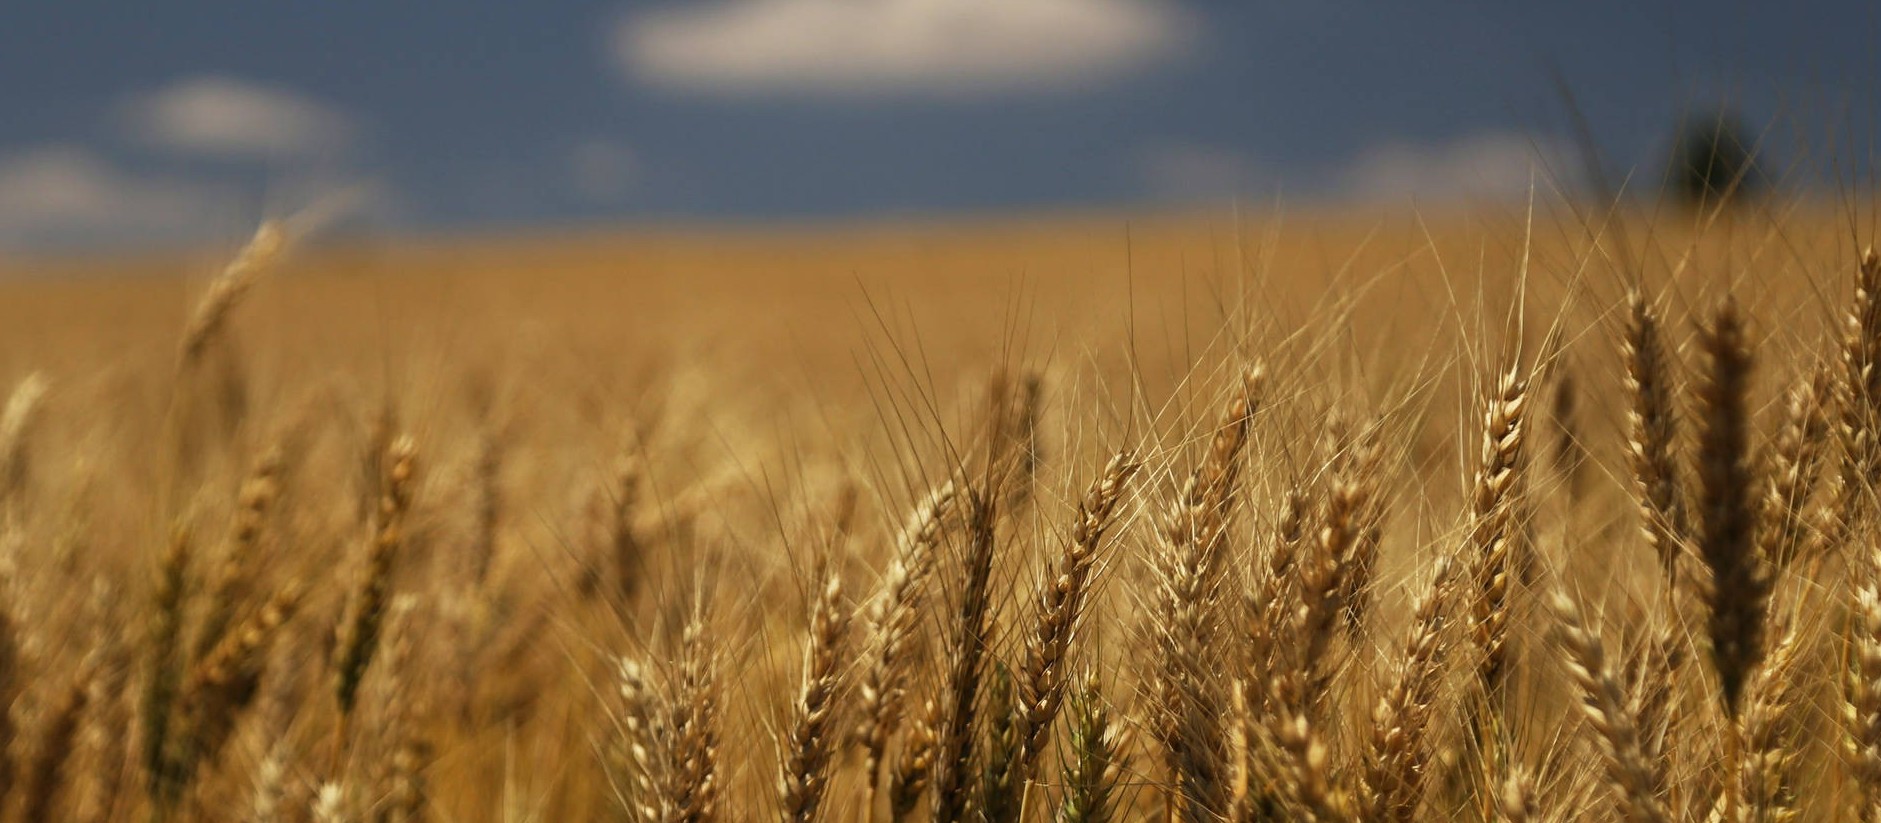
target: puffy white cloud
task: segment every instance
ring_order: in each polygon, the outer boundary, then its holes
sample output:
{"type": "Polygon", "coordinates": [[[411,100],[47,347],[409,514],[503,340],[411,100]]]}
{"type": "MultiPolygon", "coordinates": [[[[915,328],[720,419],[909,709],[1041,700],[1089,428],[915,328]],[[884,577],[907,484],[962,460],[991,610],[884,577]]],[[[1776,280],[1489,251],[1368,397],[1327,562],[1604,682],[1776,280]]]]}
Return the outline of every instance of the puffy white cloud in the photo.
{"type": "Polygon", "coordinates": [[[334,155],[343,152],[354,142],[358,129],[352,118],[339,110],[296,93],[226,76],[210,75],[182,79],[130,100],[124,107],[125,119],[136,138],[167,149],[221,158],[302,159],[334,155]]]}
{"type": "Polygon", "coordinates": [[[727,95],[793,94],[827,96],[956,96],[1045,91],[1090,86],[1171,57],[1189,43],[1195,24],[1172,0],[699,0],[630,14],[621,20],[612,41],[614,59],[629,76],[644,83],[683,91],[727,95]]]}
{"type": "Polygon", "coordinates": [[[577,143],[567,154],[567,168],[569,186],[575,195],[588,201],[604,203],[618,200],[628,192],[638,176],[638,159],[630,148],[617,142],[595,138],[577,143]]]}
{"type": "Polygon", "coordinates": [[[1346,195],[1364,200],[1381,201],[1415,198],[1433,201],[1521,199],[1532,190],[1541,195],[1550,194],[1557,186],[1556,176],[1569,173],[1568,153],[1559,142],[1510,132],[1486,132],[1435,145],[1420,145],[1398,142],[1384,144],[1362,153],[1344,174],[1343,190],[1346,195]]]}
{"type": "Polygon", "coordinates": [[[1263,166],[1244,152],[1221,147],[1187,143],[1164,143],[1150,146],[1139,155],[1139,172],[1147,192],[1154,198],[1175,201],[1201,201],[1266,196],[1272,192],[1266,190],[1278,182],[1263,166]]]}
{"type": "Polygon", "coordinates": [[[258,191],[230,182],[139,171],[115,163],[87,148],[72,144],[47,144],[0,154],[0,249],[64,249],[110,247],[153,243],[180,244],[241,238],[263,214],[290,216],[307,229],[322,229],[336,223],[397,223],[406,211],[394,188],[377,178],[316,174],[282,177],[258,191]]]}
{"type": "Polygon", "coordinates": [[[195,239],[233,225],[235,200],[227,191],[184,179],[131,174],[108,163],[87,149],[56,143],[0,156],[0,245],[14,247],[195,239]]]}

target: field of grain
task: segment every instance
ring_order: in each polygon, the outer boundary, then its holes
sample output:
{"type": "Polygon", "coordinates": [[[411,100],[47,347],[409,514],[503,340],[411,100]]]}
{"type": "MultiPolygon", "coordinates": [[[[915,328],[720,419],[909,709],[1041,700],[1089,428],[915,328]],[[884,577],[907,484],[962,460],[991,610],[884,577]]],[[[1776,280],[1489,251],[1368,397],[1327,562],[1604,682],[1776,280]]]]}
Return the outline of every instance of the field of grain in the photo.
{"type": "Polygon", "coordinates": [[[1354,820],[1865,820],[1881,819],[1881,573],[1874,492],[1881,483],[1881,281],[1868,211],[1771,201],[1725,215],[1570,208],[1073,217],[876,226],[570,232],[554,236],[322,242],[269,222],[247,247],[143,258],[0,261],[0,645],[0,812],[22,821],[1354,820]]]}

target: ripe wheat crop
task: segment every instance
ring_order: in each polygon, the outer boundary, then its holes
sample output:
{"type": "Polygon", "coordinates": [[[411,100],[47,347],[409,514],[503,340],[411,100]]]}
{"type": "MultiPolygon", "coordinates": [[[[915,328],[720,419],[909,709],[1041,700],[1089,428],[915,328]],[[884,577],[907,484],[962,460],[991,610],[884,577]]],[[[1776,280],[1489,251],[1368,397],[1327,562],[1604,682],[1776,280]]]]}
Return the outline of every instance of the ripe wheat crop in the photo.
{"type": "Polygon", "coordinates": [[[1881,258],[1863,246],[1862,217],[1798,207],[1679,217],[1333,215],[1227,224],[1206,218],[863,231],[854,236],[580,237],[479,247],[320,247],[271,222],[207,281],[175,276],[180,260],[4,283],[0,477],[0,814],[19,821],[990,821],[1881,820],[1881,258]]]}

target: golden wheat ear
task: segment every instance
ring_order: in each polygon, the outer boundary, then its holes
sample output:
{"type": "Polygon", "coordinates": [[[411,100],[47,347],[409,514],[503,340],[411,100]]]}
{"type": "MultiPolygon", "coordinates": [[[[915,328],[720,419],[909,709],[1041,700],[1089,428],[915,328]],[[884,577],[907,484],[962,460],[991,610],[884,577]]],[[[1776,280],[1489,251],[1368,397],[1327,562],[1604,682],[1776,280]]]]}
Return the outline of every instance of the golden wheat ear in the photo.
{"type": "Polygon", "coordinates": [[[1413,608],[1413,618],[1402,645],[1398,673],[1372,713],[1373,724],[1363,762],[1361,820],[1408,823],[1414,819],[1422,799],[1425,779],[1431,768],[1429,730],[1434,717],[1435,702],[1444,680],[1445,664],[1451,650],[1444,633],[1446,614],[1458,583],[1454,563],[1446,556],[1439,560],[1432,582],[1413,608]]]}
{"type": "Polygon", "coordinates": [[[1838,411],[1832,428],[1841,454],[1833,492],[1805,549],[1817,559],[1842,549],[1872,517],[1873,496],[1881,484],[1881,255],[1871,248],[1866,251],[1856,269],[1853,295],[1842,324],[1842,335],[1838,354],[1841,367],[1834,393],[1838,411]]]}
{"type": "Polygon", "coordinates": [[[1222,657],[1219,628],[1229,529],[1243,450],[1265,372],[1258,366],[1248,371],[1224,408],[1208,448],[1165,515],[1151,560],[1156,583],[1147,628],[1156,646],[1145,675],[1154,703],[1151,724],[1175,784],[1172,803],[1179,806],[1185,819],[1202,820],[1223,815],[1228,805],[1227,684],[1217,663],[1222,657]]]}
{"type": "Polygon", "coordinates": [[[48,390],[49,382],[38,373],[32,373],[21,380],[9,396],[0,417],[0,514],[10,519],[16,519],[20,496],[26,491],[31,473],[31,437],[43,410],[43,400],[48,390]]]}
{"type": "Polygon", "coordinates": [[[66,771],[73,752],[76,737],[90,698],[89,685],[97,673],[82,669],[76,679],[65,691],[49,712],[28,759],[20,763],[24,783],[20,787],[19,820],[34,821],[54,819],[61,790],[66,783],[66,771]]]}
{"type": "Polygon", "coordinates": [[[1278,678],[1282,709],[1299,714],[1314,714],[1323,700],[1337,666],[1330,658],[1342,616],[1351,624],[1359,620],[1350,610],[1358,606],[1357,594],[1367,589],[1372,558],[1367,554],[1375,549],[1370,527],[1380,491],[1376,440],[1342,437],[1333,465],[1317,536],[1301,566],[1298,582],[1300,606],[1291,625],[1293,651],[1278,678]]]}
{"type": "Polygon", "coordinates": [[[379,807],[386,823],[412,823],[425,819],[429,801],[426,769],[431,756],[431,743],[424,728],[432,699],[422,688],[423,672],[416,664],[419,595],[407,593],[398,595],[391,604],[385,631],[387,649],[383,663],[378,667],[372,696],[378,712],[377,751],[386,763],[375,777],[374,795],[383,798],[379,807]]]}
{"type": "Polygon", "coordinates": [[[932,699],[927,699],[913,718],[888,782],[888,804],[893,820],[903,820],[916,813],[931,781],[939,748],[940,704],[932,699]]]}
{"type": "Polygon", "coordinates": [[[395,440],[388,449],[386,470],[374,533],[338,635],[332,662],[333,689],[342,722],[336,727],[335,745],[336,759],[347,744],[347,725],[353,714],[361,681],[379,648],[380,632],[390,596],[393,565],[404,544],[406,524],[417,478],[417,445],[408,435],[395,440]]]}
{"type": "Polygon", "coordinates": [[[869,619],[872,638],[864,660],[858,694],[860,723],[855,735],[865,749],[865,777],[873,792],[879,789],[889,741],[900,729],[911,665],[908,656],[919,629],[927,585],[948,520],[962,501],[954,481],[950,481],[935,490],[917,506],[897,540],[896,553],[881,588],[870,606],[869,619]]]}
{"type": "Polygon", "coordinates": [[[1795,820],[1800,800],[1796,794],[1802,735],[1807,732],[1799,716],[1807,703],[1798,670],[1803,643],[1802,636],[1791,627],[1760,661],[1746,684],[1744,705],[1735,727],[1726,731],[1735,737],[1732,744],[1735,773],[1727,793],[1727,812],[1735,811],[1741,820],[1795,820]]]}
{"type": "Polygon", "coordinates": [[[640,458],[631,454],[622,454],[615,461],[608,481],[598,485],[589,504],[588,536],[591,543],[577,586],[578,593],[585,599],[611,593],[622,610],[631,608],[637,601],[643,585],[648,562],[646,541],[642,537],[638,525],[641,503],[643,464],[640,458]]]}
{"type": "Polygon", "coordinates": [[[1513,587],[1524,552],[1524,475],[1528,382],[1514,366],[1498,374],[1492,394],[1485,400],[1479,461],[1472,487],[1469,533],[1475,589],[1471,601],[1471,632],[1481,655],[1478,678],[1492,705],[1500,700],[1508,674],[1510,621],[1513,607],[1513,587]]]}
{"type": "Polygon", "coordinates": [[[1881,468],[1881,442],[1877,442],[1877,426],[1881,426],[1881,255],[1871,248],[1867,250],[1857,268],[1853,295],[1844,322],[1841,356],[1843,371],[1843,415],[1841,423],[1850,461],[1851,478],[1864,485],[1873,485],[1877,468],[1881,468]]]}
{"type": "Polygon", "coordinates": [[[1643,533],[1656,558],[1668,592],[1679,585],[1678,561],[1689,532],[1682,484],[1675,455],[1678,436],[1678,424],[1674,402],[1673,365],[1664,341],[1661,323],[1656,311],[1638,291],[1628,297],[1628,311],[1620,346],[1623,368],[1623,381],[1628,401],[1626,416],[1626,454],[1643,533]]]}
{"type": "Polygon", "coordinates": [[[1853,601],[1846,627],[1847,669],[1843,679],[1843,703],[1841,717],[1845,734],[1845,770],[1854,788],[1851,819],[1871,823],[1881,816],[1881,586],[1871,548],[1867,563],[1856,566],[1863,579],[1853,587],[1853,601]]]}
{"type": "Polygon", "coordinates": [[[979,787],[971,799],[971,815],[984,823],[1016,823],[1024,805],[1026,787],[1018,778],[1023,746],[1023,720],[1012,669],[995,657],[992,661],[991,682],[983,699],[985,719],[980,750],[979,787]]]}
{"type": "Polygon", "coordinates": [[[1695,473],[1698,483],[1697,548],[1707,573],[1705,596],[1710,654],[1726,714],[1736,718],[1746,681],[1763,654],[1763,638],[1770,585],[1764,561],[1759,555],[1757,540],[1762,504],[1753,451],[1750,394],[1753,360],[1746,327],[1735,302],[1726,298],[1699,332],[1699,347],[1706,364],[1696,395],[1698,430],[1695,473]]]}
{"type": "Polygon", "coordinates": [[[719,657],[702,606],[697,606],[683,633],[679,673],[670,703],[673,714],[670,723],[672,738],[665,770],[669,779],[665,791],[666,801],[673,811],[673,819],[682,823],[709,823],[717,819],[722,791],[719,763],[720,739],[720,707],[719,657]]]}
{"type": "Polygon", "coordinates": [[[1066,699],[1070,720],[1063,746],[1066,755],[1061,759],[1060,798],[1054,816],[1055,823],[1108,823],[1116,817],[1119,781],[1127,767],[1122,729],[1113,719],[1101,691],[1097,674],[1086,671],[1071,687],[1066,699]]]}
{"type": "Polygon", "coordinates": [[[1078,638],[1085,604],[1091,590],[1103,541],[1119,511],[1130,480],[1141,466],[1128,451],[1114,455],[1080,502],[1070,535],[1053,568],[1041,582],[1033,599],[1036,608],[1027,638],[1018,682],[1022,744],[1016,784],[1022,784],[1032,779],[1060,708],[1067,683],[1069,657],[1078,638]]]}
{"type": "Polygon", "coordinates": [[[194,780],[200,767],[213,762],[233,733],[236,725],[254,700],[265,669],[269,651],[304,600],[306,589],[297,579],[284,585],[265,605],[228,634],[221,643],[192,667],[177,697],[175,724],[162,764],[167,787],[159,802],[173,808],[194,780]]]}
{"type": "Polygon", "coordinates": [[[207,351],[223,333],[230,317],[243,298],[265,274],[274,268],[289,247],[290,238],[286,223],[270,220],[262,223],[248,242],[212,281],[190,316],[179,349],[179,362],[184,367],[191,367],[200,362],[207,351]]]}
{"type": "Polygon", "coordinates": [[[467,578],[472,589],[481,590],[487,584],[492,566],[498,561],[499,533],[504,526],[505,502],[503,476],[508,447],[507,435],[497,424],[485,423],[478,433],[475,461],[473,506],[475,517],[469,550],[467,578]]]}
{"type": "MultiPolygon", "coordinates": [[[[1298,613],[1299,575],[1296,571],[1313,517],[1315,497],[1296,480],[1284,493],[1270,538],[1266,541],[1264,562],[1258,563],[1245,591],[1242,618],[1247,621],[1244,652],[1241,657],[1242,677],[1252,682],[1264,681],[1270,672],[1283,670],[1287,663],[1281,658],[1286,649],[1281,643],[1289,633],[1294,616],[1298,613]]],[[[1263,704],[1274,690],[1263,687],[1252,698],[1263,704]]]]}
{"type": "Polygon", "coordinates": [[[618,661],[617,676],[620,701],[620,747],[626,774],[622,794],[626,819],[635,823],[653,823],[664,819],[666,799],[662,791],[667,779],[661,754],[668,734],[663,724],[671,714],[660,693],[649,680],[647,667],[636,658],[623,656],[618,661]]]}
{"type": "Polygon", "coordinates": [[[834,717],[843,671],[843,651],[850,620],[840,578],[830,570],[828,561],[820,561],[814,578],[817,585],[797,699],[792,708],[779,780],[781,812],[784,820],[805,823],[816,820],[831,776],[833,755],[836,747],[834,717]]]}
{"type": "Polygon", "coordinates": [[[1510,768],[1510,773],[1497,789],[1495,799],[1496,803],[1497,819],[1506,823],[1527,823],[1542,819],[1542,812],[1534,779],[1523,767],[1517,766],[1510,768]]]}
{"type": "Polygon", "coordinates": [[[1786,394],[1783,420],[1770,449],[1771,458],[1763,504],[1768,521],[1760,532],[1761,552],[1776,573],[1787,569],[1808,546],[1812,536],[1811,507],[1827,448],[1828,421],[1826,400],[1833,390],[1829,370],[1819,367],[1812,370],[1808,378],[1797,380],[1786,394]]]}
{"type": "Polygon", "coordinates": [[[178,780],[168,767],[167,753],[171,744],[174,706],[186,661],[181,659],[179,647],[185,611],[188,604],[188,578],[192,544],[190,530],[179,524],[173,531],[166,549],[159,558],[151,610],[145,632],[146,648],[143,695],[138,707],[142,749],[141,763],[146,775],[148,792],[161,808],[179,790],[178,780]]]}
{"type": "Polygon", "coordinates": [[[996,502],[987,491],[969,492],[967,507],[967,550],[963,558],[961,600],[955,605],[941,695],[942,711],[932,783],[932,820],[938,823],[958,823],[967,813],[971,787],[966,780],[974,763],[979,697],[988,649],[992,600],[992,579],[996,554],[996,502]]]}
{"type": "Polygon", "coordinates": [[[342,781],[328,781],[320,785],[315,795],[310,811],[314,823],[354,823],[359,818],[355,809],[356,801],[347,784],[342,781]]]}
{"type": "Polygon", "coordinates": [[[1480,778],[1479,787],[1485,797],[1515,777],[1510,747],[1512,676],[1511,626],[1521,588],[1533,560],[1527,521],[1529,487],[1526,482],[1530,381],[1518,364],[1512,363],[1492,375],[1489,390],[1481,401],[1481,439],[1469,497],[1465,563],[1471,586],[1468,596],[1467,626],[1477,659],[1471,691],[1474,702],[1468,704],[1466,748],[1475,763],[1467,772],[1480,778]]]}
{"type": "Polygon", "coordinates": [[[236,512],[224,553],[214,574],[212,583],[204,594],[204,611],[191,652],[193,657],[200,658],[221,642],[240,604],[240,599],[257,571],[258,554],[264,531],[281,493],[281,478],[285,468],[285,450],[278,446],[269,449],[258,459],[239,489],[236,512]]]}
{"type": "Polygon", "coordinates": [[[1609,663],[1603,642],[1582,616],[1579,606],[1565,593],[1556,591],[1548,602],[1555,616],[1554,639],[1559,656],[1579,693],[1583,720],[1595,734],[1608,781],[1620,805],[1623,819],[1632,823],[1666,823],[1672,819],[1660,798],[1667,783],[1664,763],[1647,757],[1641,743],[1641,732],[1633,701],[1628,698],[1609,663]]]}

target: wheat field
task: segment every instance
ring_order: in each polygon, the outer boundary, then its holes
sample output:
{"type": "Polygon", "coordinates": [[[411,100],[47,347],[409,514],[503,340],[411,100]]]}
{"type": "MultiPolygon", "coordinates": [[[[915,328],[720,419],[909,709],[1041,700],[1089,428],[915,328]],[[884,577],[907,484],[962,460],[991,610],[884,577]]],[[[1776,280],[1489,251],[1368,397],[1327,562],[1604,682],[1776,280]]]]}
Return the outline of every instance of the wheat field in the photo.
{"type": "Polygon", "coordinates": [[[1881,377],[1881,271],[1869,209],[1771,200],[1725,214],[1577,207],[1064,217],[907,225],[570,232],[552,236],[318,243],[292,222],[268,222],[241,248],[162,256],[0,263],[0,693],[0,799],[14,821],[362,821],[1881,820],[1881,377]]]}

